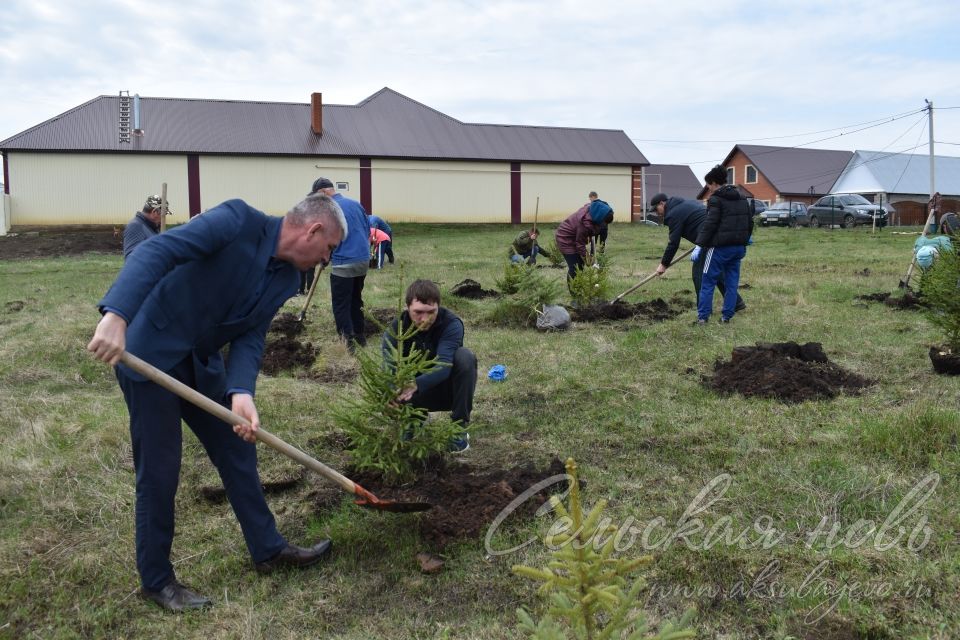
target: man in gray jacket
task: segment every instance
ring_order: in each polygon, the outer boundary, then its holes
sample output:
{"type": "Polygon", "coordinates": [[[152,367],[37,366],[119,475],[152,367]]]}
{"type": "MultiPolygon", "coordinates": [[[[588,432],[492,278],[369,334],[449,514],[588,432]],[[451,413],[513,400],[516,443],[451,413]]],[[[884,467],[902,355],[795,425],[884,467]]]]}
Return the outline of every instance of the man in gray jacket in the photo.
{"type": "MultiPolygon", "coordinates": [[[[123,257],[125,261],[132,251],[141,243],[159,233],[162,213],[162,198],[158,195],[150,195],[146,200],[142,210],[136,213],[134,217],[125,227],[123,238],[123,257]]],[[[166,213],[170,213],[169,208],[166,213]]]]}

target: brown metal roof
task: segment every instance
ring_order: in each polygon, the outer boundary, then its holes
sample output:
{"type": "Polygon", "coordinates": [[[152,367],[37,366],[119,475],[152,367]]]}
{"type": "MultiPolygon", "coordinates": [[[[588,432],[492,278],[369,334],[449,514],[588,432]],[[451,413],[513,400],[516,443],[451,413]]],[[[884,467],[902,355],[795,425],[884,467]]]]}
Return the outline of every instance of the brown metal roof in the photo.
{"type": "Polygon", "coordinates": [[[357,105],[323,105],[323,136],[312,133],[310,104],[159,98],[140,98],[142,136],[134,136],[131,143],[120,143],[118,132],[119,96],[101,96],[1,142],[0,149],[8,151],[123,152],[381,157],[607,164],[648,165],[648,161],[622,130],[609,130],[463,123],[385,87],[357,105]]]}
{"type": "Polygon", "coordinates": [[[765,176],[780,194],[808,194],[813,186],[813,194],[822,194],[829,193],[830,189],[853,155],[853,152],[846,151],[755,145],[736,145],[724,161],[724,166],[732,158],[738,148],[746,155],[759,172],[765,176]]]}
{"type": "Polygon", "coordinates": [[[675,196],[695,200],[703,185],[699,182],[689,166],[685,165],[652,164],[644,170],[647,175],[646,188],[649,195],[646,199],[649,203],[650,197],[661,191],[669,196],[675,196]]]}

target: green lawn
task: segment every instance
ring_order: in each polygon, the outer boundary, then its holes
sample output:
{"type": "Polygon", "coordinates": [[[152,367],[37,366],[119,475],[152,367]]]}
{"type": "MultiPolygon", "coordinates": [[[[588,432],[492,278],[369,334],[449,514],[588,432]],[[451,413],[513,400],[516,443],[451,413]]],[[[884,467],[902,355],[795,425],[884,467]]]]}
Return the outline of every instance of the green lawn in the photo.
{"type": "MultiPolygon", "coordinates": [[[[853,300],[859,293],[893,292],[906,269],[914,237],[885,232],[762,228],[744,261],[741,283],[748,309],[729,325],[692,326],[694,311],[659,324],[580,325],[557,335],[497,327],[484,320],[495,301],[443,300],[463,317],[481,368],[468,462],[484,469],[574,456],[586,482],[585,501],[610,500],[606,514],[624,531],[622,555],[654,554],[641,606],[654,621],[697,607],[697,627],[704,638],[960,638],[960,502],[958,498],[960,380],[934,375],[926,351],[939,337],[920,314],[853,300]],[[861,396],[792,405],[766,400],[715,396],[699,380],[736,346],[787,340],[821,342],[833,362],[878,381],[861,396]],[[492,364],[506,364],[508,380],[493,384],[484,375],[492,364]]],[[[111,371],[83,351],[98,318],[94,305],[122,266],[119,254],[0,263],[0,637],[289,638],[517,638],[515,608],[544,613],[534,584],[511,574],[511,564],[545,565],[548,552],[539,542],[510,554],[488,556],[482,540],[469,540],[442,550],[447,564],[439,575],[421,574],[414,555],[430,548],[415,534],[416,515],[383,514],[353,507],[317,508],[332,485],[312,475],[295,491],[269,497],[282,532],[296,543],[327,535],[335,540],[334,559],[318,569],[261,577],[253,572],[230,506],[204,500],[199,488],[217,485],[216,473],[187,429],[173,558],[180,579],[216,601],[212,611],[172,616],[138,599],[133,546],[133,477],[125,406],[111,371]]],[[[417,276],[436,279],[444,291],[468,276],[493,289],[515,229],[505,226],[397,225],[395,249],[406,283],[417,276]]],[[[264,426],[337,469],[350,462],[335,442],[331,409],[352,392],[350,383],[321,383],[292,374],[260,379],[257,402],[264,426]]],[[[607,244],[617,294],[655,269],[666,240],[666,229],[617,224],[607,244]]],[[[334,336],[327,278],[322,279],[305,338],[321,349],[315,371],[356,370],[334,336]]],[[[692,294],[687,262],[629,297],[630,302],[692,294]]],[[[396,306],[399,270],[396,265],[368,275],[364,296],[369,307],[396,306]]],[[[552,519],[509,520],[493,539],[502,549],[547,531],[552,519]]],[[[293,463],[263,447],[260,467],[265,480],[286,478],[297,470],[293,463]]],[[[562,280],[564,271],[544,269],[545,276],[562,280]]],[[[285,309],[297,313],[303,298],[296,298],[285,309]]]]}

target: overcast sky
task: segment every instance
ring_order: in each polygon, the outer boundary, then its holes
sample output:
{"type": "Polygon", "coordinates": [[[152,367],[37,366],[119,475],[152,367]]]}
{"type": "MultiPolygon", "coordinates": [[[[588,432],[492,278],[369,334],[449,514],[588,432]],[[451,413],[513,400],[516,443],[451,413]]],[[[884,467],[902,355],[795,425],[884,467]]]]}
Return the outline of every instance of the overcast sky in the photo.
{"type": "Polygon", "coordinates": [[[831,149],[929,152],[924,98],[934,101],[936,154],[960,156],[960,1],[944,0],[922,2],[845,0],[696,2],[691,0],[648,1],[353,0],[349,1],[207,0],[141,2],[132,0],[4,0],[0,5],[0,141],[98,96],[125,90],[147,97],[209,98],[309,103],[310,92],[322,91],[325,104],[354,104],[386,86],[457,119],[471,122],[623,129],[652,163],[689,164],[699,178],[738,142],[831,149]]]}

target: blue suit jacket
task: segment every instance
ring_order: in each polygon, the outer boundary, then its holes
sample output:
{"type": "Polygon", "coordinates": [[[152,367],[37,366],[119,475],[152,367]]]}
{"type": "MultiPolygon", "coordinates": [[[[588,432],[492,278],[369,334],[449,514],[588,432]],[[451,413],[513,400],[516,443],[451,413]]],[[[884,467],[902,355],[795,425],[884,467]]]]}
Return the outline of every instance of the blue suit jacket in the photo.
{"type": "MultiPolygon", "coordinates": [[[[278,308],[298,290],[300,274],[294,265],[274,258],[283,218],[270,217],[239,200],[226,201],[196,219],[140,244],[98,306],[115,310],[127,319],[127,350],[165,371],[188,357],[193,357],[197,390],[220,401],[227,389],[242,388],[254,392],[268,328],[278,308]],[[219,350],[229,343],[229,368],[225,366],[219,350]]],[[[144,379],[125,367],[123,373],[139,381],[144,379]]]]}

